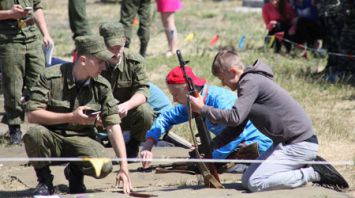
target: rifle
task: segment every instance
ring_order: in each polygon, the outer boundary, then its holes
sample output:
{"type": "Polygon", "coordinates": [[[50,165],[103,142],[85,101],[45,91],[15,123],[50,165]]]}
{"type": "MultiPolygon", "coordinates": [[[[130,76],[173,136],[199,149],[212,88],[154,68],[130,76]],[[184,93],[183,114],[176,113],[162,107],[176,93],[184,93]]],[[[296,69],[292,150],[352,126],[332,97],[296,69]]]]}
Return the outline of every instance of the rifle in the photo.
{"type": "MultiPolygon", "coordinates": [[[[204,158],[208,159],[212,159],[211,139],[210,134],[205,124],[202,116],[196,113],[193,114],[196,124],[201,143],[201,150],[204,158]]],[[[218,188],[224,188],[220,182],[217,170],[213,163],[206,163],[199,162],[198,165],[200,171],[204,179],[205,186],[209,187],[218,188]]],[[[183,60],[182,55],[180,50],[177,50],[176,52],[179,62],[181,68],[188,88],[189,94],[197,98],[199,95],[198,91],[195,88],[191,78],[187,75],[185,70],[185,66],[188,62],[183,60]]],[[[189,112],[189,123],[190,129],[192,133],[194,143],[197,147],[197,144],[193,134],[190,120],[192,119],[189,112]]],[[[195,149],[197,159],[198,158],[202,158],[198,150],[199,149],[195,149]]]]}
{"type": "Polygon", "coordinates": [[[193,163],[181,162],[174,162],[176,163],[162,164],[156,165],[152,165],[148,168],[139,167],[137,170],[139,172],[151,172],[155,170],[155,173],[159,174],[166,173],[182,173],[186,174],[195,175],[199,173],[197,165],[193,163]]]}

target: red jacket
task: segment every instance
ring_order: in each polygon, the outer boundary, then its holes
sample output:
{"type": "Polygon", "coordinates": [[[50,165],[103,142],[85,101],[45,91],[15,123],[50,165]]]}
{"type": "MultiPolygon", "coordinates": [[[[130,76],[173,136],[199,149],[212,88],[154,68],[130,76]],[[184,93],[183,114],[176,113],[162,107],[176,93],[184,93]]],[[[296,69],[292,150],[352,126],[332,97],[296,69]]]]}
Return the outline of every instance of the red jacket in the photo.
{"type": "Polygon", "coordinates": [[[267,3],[263,5],[262,10],[262,14],[266,27],[270,32],[273,28],[272,24],[270,24],[270,21],[275,21],[282,22],[288,25],[290,25],[292,24],[292,20],[296,17],[296,14],[293,8],[290,3],[286,2],[285,6],[285,10],[286,16],[283,17],[279,12],[276,7],[274,7],[271,3],[267,3]]]}

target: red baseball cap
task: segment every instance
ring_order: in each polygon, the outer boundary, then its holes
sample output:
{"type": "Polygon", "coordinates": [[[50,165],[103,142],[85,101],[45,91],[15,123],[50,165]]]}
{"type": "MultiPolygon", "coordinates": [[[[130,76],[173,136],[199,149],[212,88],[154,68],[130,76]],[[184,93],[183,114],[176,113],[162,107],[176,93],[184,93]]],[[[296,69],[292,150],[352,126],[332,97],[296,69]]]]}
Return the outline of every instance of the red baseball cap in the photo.
{"type": "MultiPolygon", "coordinates": [[[[185,84],[186,82],[184,77],[183,72],[180,66],[176,66],[170,71],[166,77],[166,80],[167,84],[185,84]]],[[[207,80],[202,79],[195,75],[195,74],[189,66],[185,66],[186,75],[191,78],[192,81],[194,85],[198,86],[202,86],[205,85],[206,81],[207,80]]]]}

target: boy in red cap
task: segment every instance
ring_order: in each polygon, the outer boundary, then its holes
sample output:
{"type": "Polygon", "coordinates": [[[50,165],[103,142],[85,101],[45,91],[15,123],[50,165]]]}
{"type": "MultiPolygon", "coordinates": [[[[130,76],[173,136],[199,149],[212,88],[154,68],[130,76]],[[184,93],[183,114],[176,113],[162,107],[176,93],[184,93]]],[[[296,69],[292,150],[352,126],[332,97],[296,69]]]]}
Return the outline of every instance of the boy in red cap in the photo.
{"type": "MultiPolygon", "coordinates": [[[[147,133],[145,143],[140,153],[141,157],[145,160],[143,163],[143,168],[149,168],[151,159],[154,157],[151,151],[153,146],[159,139],[163,135],[173,127],[173,125],[179,124],[188,121],[188,114],[186,105],[187,103],[187,97],[188,91],[181,67],[177,66],[170,71],[166,77],[166,81],[169,91],[172,95],[174,101],[180,103],[169,110],[162,113],[156,118],[151,128],[147,133]]],[[[189,66],[185,66],[187,76],[190,77],[196,89],[201,95],[206,103],[220,109],[231,109],[237,97],[232,91],[219,87],[207,85],[206,80],[198,77],[195,74],[189,66]]],[[[259,152],[262,153],[268,149],[272,145],[272,141],[257,130],[250,121],[244,129],[243,135],[234,139],[232,142],[223,147],[213,151],[212,157],[216,159],[225,159],[241,145],[248,145],[257,142],[259,147],[259,152]]],[[[209,119],[205,119],[205,123],[209,131],[217,135],[223,131],[226,127],[226,125],[212,123],[209,119]]]]}

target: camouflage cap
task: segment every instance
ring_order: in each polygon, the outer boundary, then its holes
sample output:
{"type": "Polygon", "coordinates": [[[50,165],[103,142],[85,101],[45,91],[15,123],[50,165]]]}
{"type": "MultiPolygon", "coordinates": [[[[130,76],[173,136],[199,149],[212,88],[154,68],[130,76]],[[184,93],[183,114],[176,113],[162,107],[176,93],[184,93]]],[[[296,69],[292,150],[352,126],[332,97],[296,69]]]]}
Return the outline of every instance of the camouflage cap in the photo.
{"type": "Polygon", "coordinates": [[[107,47],[111,47],[119,45],[119,46],[123,46],[125,45],[125,41],[124,28],[122,24],[117,22],[107,22],[102,24],[101,23],[99,30],[101,36],[103,37],[107,47]]]}
{"type": "Polygon", "coordinates": [[[110,60],[114,55],[108,50],[107,49],[102,38],[99,36],[89,35],[91,36],[79,36],[75,38],[75,44],[78,51],[78,54],[82,55],[87,54],[93,55],[99,59],[106,61],[110,60]]]}

